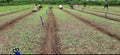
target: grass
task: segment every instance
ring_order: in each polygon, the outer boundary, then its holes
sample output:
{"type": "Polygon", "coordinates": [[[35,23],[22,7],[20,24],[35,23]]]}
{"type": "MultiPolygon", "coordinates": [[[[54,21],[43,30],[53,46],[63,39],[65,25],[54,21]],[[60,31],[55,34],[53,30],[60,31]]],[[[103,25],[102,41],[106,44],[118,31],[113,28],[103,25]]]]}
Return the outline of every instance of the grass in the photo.
{"type": "Polygon", "coordinates": [[[44,31],[41,27],[40,18],[38,17],[43,16],[43,19],[46,20],[46,16],[47,18],[45,11],[46,8],[44,8],[42,9],[38,12],[33,15],[32,15],[29,17],[20,21],[21,22],[16,23],[13,28],[11,28],[4,32],[0,33],[0,37],[1,35],[0,39],[5,40],[5,38],[8,38],[8,41],[1,46],[0,49],[0,53],[4,54],[7,53],[11,53],[12,55],[12,49],[14,49],[16,47],[20,48],[21,53],[28,54],[34,54],[41,53],[41,49],[42,39],[44,34],[43,33],[44,31]]]}
{"type": "Polygon", "coordinates": [[[75,53],[80,54],[87,53],[91,54],[94,53],[92,54],[99,53],[119,53],[119,51],[120,49],[118,49],[120,45],[119,43],[120,42],[116,40],[112,38],[111,38],[108,36],[88,26],[82,22],[81,22],[75,18],[71,16],[60,10],[56,9],[54,9],[55,16],[57,17],[57,26],[59,30],[58,33],[58,37],[60,38],[61,48],[60,50],[64,55],[65,53],[70,54],[77,54],[75,53]],[[115,47],[112,47],[113,46],[115,47]]]}

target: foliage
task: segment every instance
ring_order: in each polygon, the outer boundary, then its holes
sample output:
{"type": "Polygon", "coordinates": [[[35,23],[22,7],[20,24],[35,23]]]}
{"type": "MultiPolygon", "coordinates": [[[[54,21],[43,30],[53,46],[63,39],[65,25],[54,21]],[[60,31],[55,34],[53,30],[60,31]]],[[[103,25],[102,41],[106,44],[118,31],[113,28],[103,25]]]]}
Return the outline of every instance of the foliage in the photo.
{"type": "MultiPolygon", "coordinates": [[[[72,4],[70,3],[75,4],[84,4],[85,3],[89,5],[104,5],[105,1],[106,0],[0,0],[0,5],[1,3],[5,5],[10,5],[11,3],[11,5],[22,4],[29,4],[34,3],[47,4],[72,4]],[[6,4],[6,3],[7,3],[8,4],[6,4]]],[[[108,0],[110,5],[120,5],[120,0],[108,0]]]]}

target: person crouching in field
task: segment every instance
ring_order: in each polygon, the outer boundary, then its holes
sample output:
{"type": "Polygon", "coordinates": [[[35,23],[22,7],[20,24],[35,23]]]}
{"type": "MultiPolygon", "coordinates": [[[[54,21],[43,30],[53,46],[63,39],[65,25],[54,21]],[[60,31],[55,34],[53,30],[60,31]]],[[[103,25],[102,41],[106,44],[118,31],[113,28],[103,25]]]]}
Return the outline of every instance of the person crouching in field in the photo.
{"type": "Polygon", "coordinates": [[[61,5],[58,6],[59,9],[63,9],[63,6],[61,5]]]}
{"type": "Polygon", "coordinates": [[[68,6],[72,9],[74,9],[74,8],[73,4],[71,4],[68,6]]]}
{"type": "Polygon", "coordinates": [[[104,9],[107,10],[108,10],[108,5],[109,7],[108,1],[106,0],[108,2],[105,2],[104,9]]]}
{"type": "Polygon", "coordinates": [[[38,4],[35,4],[34,9],[33,11],[32,9],[32,12],[36,12],[40,9],[39,8],[38,4]]]}

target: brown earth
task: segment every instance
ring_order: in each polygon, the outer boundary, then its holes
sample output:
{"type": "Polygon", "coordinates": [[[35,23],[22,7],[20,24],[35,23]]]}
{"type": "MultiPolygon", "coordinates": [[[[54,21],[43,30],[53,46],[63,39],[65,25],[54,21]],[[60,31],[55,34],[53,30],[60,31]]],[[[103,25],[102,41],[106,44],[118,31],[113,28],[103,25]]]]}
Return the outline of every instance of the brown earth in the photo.
{"type": "Polygon", "coordinates": [[[28,9],[27,7],[26,9],[24,9],[12,12],[4,14],[0,14],[0,17],[12,14],[20,12],[28,9]]]}
{"type": "Polygon", "coordinates": [[[92,27],[101,32],[119,41],[120,41],[120,36],[116,35],[118,34],[112,31],[110,31],[106,28],[103,28],[99,26],[96,22],[87,20],[81,16],[76,15],[66,10],[62,10],[69,14],[82,21],[90,27],[92,27]]]}
{"type": "Polygon", "coordinates": [[[58,45],[57,34],[56,21],[55,20],[56,18],[53,13],[52,9],[50,9],[48,14],[47,25],[45,35],[43,46],[43,50],[42,48],[43,52],[43,54],[60,54],[60,52],[58,50],[58,45]]]}
{"type": "MultiPolygon", "coordinates": [[[[106,16],[95,13],[84,11],[76,9],[74,10],[78,10],[78,11],[86,13],[95,15],[100,17],[105,18],[105,17],[106,16]]],[[[107,15],[107,19],[115,21],[120,22],[120,19],[118,18],[108,17],[107,15]]]]}

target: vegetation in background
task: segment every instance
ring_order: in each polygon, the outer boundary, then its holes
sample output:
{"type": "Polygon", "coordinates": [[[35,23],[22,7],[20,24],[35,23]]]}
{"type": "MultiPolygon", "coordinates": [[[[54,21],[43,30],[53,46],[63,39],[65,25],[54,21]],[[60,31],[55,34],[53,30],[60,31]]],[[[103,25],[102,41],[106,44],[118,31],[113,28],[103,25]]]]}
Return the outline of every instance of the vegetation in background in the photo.
{"type": "MultiPolygon", "coordinates": [[[[69,3],[76,4],[82,4],[95,5],[104,5],[105,1],[106,0],[0,0],[0,5],[15,5],[28,4],[34,3],[47,4],[71,4],[69,3]]],[[[107,0],[109,1],[109,5],[120,5],[120,0],[107,0]]]]}

